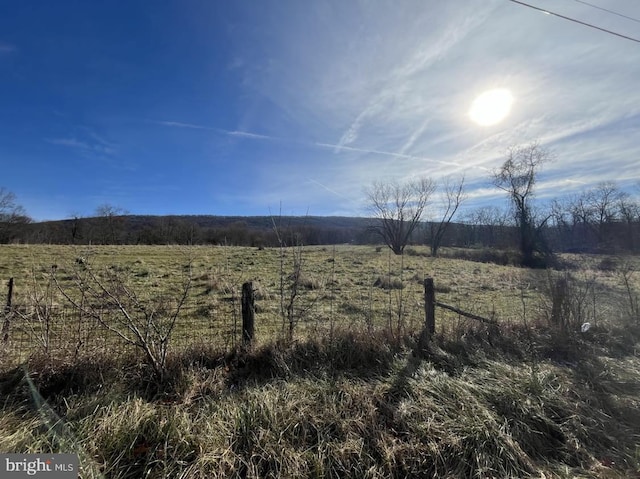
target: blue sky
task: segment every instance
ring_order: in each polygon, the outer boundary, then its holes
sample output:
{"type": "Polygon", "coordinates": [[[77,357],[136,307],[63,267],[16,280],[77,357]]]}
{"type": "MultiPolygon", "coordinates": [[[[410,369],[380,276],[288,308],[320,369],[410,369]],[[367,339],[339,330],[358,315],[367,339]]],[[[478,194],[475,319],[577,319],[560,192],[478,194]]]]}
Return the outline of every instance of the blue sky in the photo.
{"type": "MultiPolygon", "coordinates": [[[[489,172],[501,164],[508,146],[538,140],[554,152],[556,160],[545,168],[539,183],[539,197],[566,196],[606,179],[632,189],[640,179],[640,44],[547,15],[505,0],[302,1],[139,1],[115,2],[49,0],[4,3],[0,11],[0,185],[14,192],[29,214],[37,220],[66,218],[72,213],[91,215],[99,204],[109,203],[137,214],[265,215],[281,209],[284,214],[362,215],[367,213],[363,188],[375,180],[466,175],[470,196],[468,207],[504,201],[499,191],[490,187],[489,172]],[[497,125],[482,128],[471,121],[467,113],[476,95],[493,88],[508,88],[515,98],[510,116],[497,125]]],[[[640,23],[611,14],[575,0],[529,0],[531,4],[630,36],[640,37],[640,23]]],[[[635,0],[589,0],[592,4],[640,19],[640,3],[635,0]]]]}

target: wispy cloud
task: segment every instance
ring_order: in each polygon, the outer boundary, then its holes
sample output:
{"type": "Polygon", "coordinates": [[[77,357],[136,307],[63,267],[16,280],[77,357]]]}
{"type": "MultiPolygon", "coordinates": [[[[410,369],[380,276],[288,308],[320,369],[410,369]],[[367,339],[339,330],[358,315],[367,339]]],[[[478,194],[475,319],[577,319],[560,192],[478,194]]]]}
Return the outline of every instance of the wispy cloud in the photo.
{"type": "Polygon", "coordinates": [[[408,139],[402,146],[399,151],[400,154],[404,154],[411,149],[420,136],[424,134],[427,129],[428,125],[431,123],[431,119],[427,118],[422,123],[418,128],[414,130],[410,137],[408,139]]]}
{"type": "Polygon", "coordinates": [[[72,137],[73,138],[56,138],[46,139],[47,142],[51,144],[67,147],[79,150],[86,153],[95,153],[105,155],[111,155],[115,154],[115,149],[112,144],[98,137],[93,137],[93,141],[82,141],[72,137]]]}
{"type": "Polygon", "coordinates": [[[153,123],[169,127],[173,127],[191,129],[210,131],[234,137],[238,137],[261,140],[278,141],[283,140],[280,138],[246,131],[234,130],[228,130],[220,128],[175,121],[153,121],[153,123]]]}
{"type": "MultiPolygon", "coordinates": [[[[234,137],[240,137],[259,140],[275,141],[310,147],[325,149],[330,149],[338,152],[343,151],[379,155],[395,158],[409,160],[418,160],[422,162],[432,163],[449,166],[457,168],[461,168],[465,165],[455,161],[440,160],[435,158],[425,157],[375,149],[360,148],[351,146],[342,146],[333,143],[319,142],[309,142],[253,133],[244,131],[232,130],[228,130],[189,123],[170,121],[158,121],[157,123],[164,126],[211,131],[234,137]]],[[[309,179],[333,193],[338,194],[319,182],[309,179]]]]}
{"type": "MultiPolygon", "coordinates": [[[[340,138],[337,149],[353,144],[358,138],[363,127],[368,122],[393,128],[392,124],[396,119],[393,110],[404,109],[403,115],[406,119],[415,115],[416,111],[423,112],[423,106],[414,101],[418,93],[412,86],[419,80],[469,34],[483,22],[488,14],[488,10],[475,11],[473,15],[456,16],[454,21],[448,24],[445,29],[433,37],[433,42],[426,43],[420,42],[408,58],[388,74],[384,87],[380,91],[373,94],[367,105],[357,116],[340,138]]],[[[402,154],[409,149],[422,132],[419,128],[400,150],[402,154]]],[[[429,121],[422,121],[424,128],[429,121]]]]}
{"type": "Polygon", "coordinates": [[[387,156],[397,158],[415,160],[419,160],[427,162],[431,162],[443,165],[458,167],[464,166],[459,163],[452,161],[439,160],[434,158],[420,157],[418,156],[373,149],[360,148],[348,146],[340,146],[336,144],[316,142],[315,145],[322,148],[327,148],[335,151],[338,147],[339,148],[338,152],[344,150],[353,152],[373,154],[387,156]]]}
{"type": "Polygon", "coordinates": [[[185,128],[190,129],[207,130],[211,131],[216,129],[213,128],[189,123],[173,121],[151,121],[154,123],[165,126],[170,127],[185,128]]]}
{"type": "Polygon", "coordinates": [[[75,152],[79,156],[96,165],[106,165],[121,170],[133,171],[136,165],[131,161],[119,161],[118,144],[107,139],[93,128],[85,125],[74,125],[69,127],[73,134],[66,136],[50,138],[45,138],[44,141],[56,147],[65,148],[75,152]],[[95,163],[96,159],[99,163],[95,163]]]}
{"type": "Polygon", "coordinates": [[[170,121],[158,121],[154,122],[164,126],[182,128],[203,130],[216,132],[230,136],[261,140],[275,141],[311,147],[341,151],[347,151],[360,153],[381,155],[395,158],[421,160],[422,161],[457,167],[463,166],[455,161],[446,161],[438,159],[374,149],[361,148],[350,146],[342,146],[333,143],[319,142],[309,142],[266,135],[243,131],[233,130],[228,130],[189,123],[170,121]]]}
{"type": "Polygon", "coordinates": [[[253,139],[270,140],[278,141],[282,139],[266,135],[259,134],[243,131],[236,131],[238,130],[231,131],[218,129],[217,131],[227,134],[231,136],[241,137],[253,139]]]}
{"type": "Polygon", "coordinates": [[[56,138],[52,139],[47,139],[48,142],[55,145],[67,146],[73,148],[86,149],[88,150],[92,148],[86,143],[79,141],[73,138],[56,138]]]}
{"type": "MultiPolygon", "coordinates": [[[[230,53],[225,72],[237,76],[242,96],[231,129],[211,127],[217,120],[210,118],[194,122],[166,121],[154,122],[165,127],[198,130],[232,138],[270,142],[260,145],[259,184],[250,190],[256,199],[246,198],[246,204],[277,200],[357,203],[362,197],[362,187],[374,179],[426,175],[434,178],[466,172],[471,199],[480,202],[505,200],[490,184],[490,174],[503,162],[507,147],[536,140],[556,151],[558,161],[546,167],[538,185],[540,195],[585,187],[599,176],[635,178],[633,160],[640,152],[631,139],[637,138],[638,120],[623,133],[618,132],[620,119],[634,117],[640,104],[640,90],[629,87],[640,73],[640,50],[618,44],[577,27],[553,23],[549,19],[498,0],[451,2],[433,2],[429,9],[416,8],[414,3],[346,6],[340,1],[326,0],[319,9],[323,15],[312,15],[307,7],[291,6],[285,21],[284,7],[276,7],[259,18],[263,30],[247,29],[230,53]],[[467,113],[472,100],[481,92],[498,87],[511,89],[516,100],[510,116],[502,123],[485,129],[470,122],[467,113]]],[[[232,142],[235,156],[242,157],[244,144],[251,148],[252,142],[232,142]]]]}
{"type": "Polygon", "coordinates": [[[314,179],[308,177],[308,181],[313,183],[319,186],[325,190],[341,198],[349,200],[345,195],[339,193],[333,189],[314,179]]]}
{"type": "MultiPolygon", "coordinates": [[[[2,109],[6,134],[29,150],[36,142],[53,158],[72,158],[67,166],[78,172],[93,168],[118,185],[124,181],[123,169],[135,165],[139,175],[130,175],[131,201],[157,204],[158,211],[184,197],[186,213],[196,205],[226,204],[229,210],[256,213],[282,200],[284,205],[318,212],[357,210],[366,199],[362,188],[375,180],[466,175],[471,202],[507,201],[490,183],[491,172],[501,165],[510,146],[537,140],[555,152],[557,160],[544,166],[536,186],[540,197],[573,191],[603,180],[615,180],[631,188],[640,178],[640,87],[640,50],[634,43],[526,9],[505,0],[410,1],[318,0],[312,3],[292,1],[216,6],[199,1],[176,18],[158,17],[168,25],[184,24],[187,28],[150,29],[129,21],[124,39],[132,34],[145,44],[198,45],[188,56],[168,48],[159,56],[139,58],[126,41],[115,41],[97,30],[90,46],[108,45],[112,55],[98,55],[77,71],[84,50],[76,45],[86,32],[71,27],[62,48],[33,49],[0,32],[0,65],[4,65],[3,90],[8,95],[2,109]],[[509,116],[502,123],[484,128],[471,122],[467,113],[474,97],[492,88],[509,88],[515,100],[509,116]],[[150,172],[160,175],[154,185],[174,184],[184,192],[174,198],[145,191],[150,172]],[[102,92],[104,73],[116,71],[121,81],[112,84],[120,102],[102,92]],[[18,60],[26,54],[32,66],[47,64],[40,82],[34,81],[32,67],[18,60]],[[175,67],[173,74],[157,76],[169,60],[175,67]],[[77,93],[61,103],[60,92],[70,89],[77,93]],[[53,87],[35,92],[40,83],[53,87]]],[[[630,24],[577,2],[557,2],[561,13],[629,34],[630,24]]],[[[640,16],[640,0],[625,4],[625,15],[640,16]]],[[[28,166],[15,165],[11,178],[28,177],[28,166]]],[[[64,18],[72,11],[63,6],[50,12],[64,18]]],[[[99,192],[101,186],[91,182],[90,190],[99,192]]],[[[53,33],[45,29],[38,34],[46,38],[53,33]]],[[[43,22],[52,28],[60,22],[43,22]]]]}
{"type": "MultiPolygon", "coordinates": [[[[311,119],[317,124],[330,126],[314,136],[337,139],[314,143],[348,160],[339,169],[353,181],[364,181],[372,175],[413,174],[447,175],[465,168],[469,179],[483,180],[502,163],[507,147],[537,139],[557,152],[558,160],[547,169],[567,181],[554,184],[560,190],[592,180],[588,172],[594,169],[612,179],[635,177],[633,160],[640,154],[639,146],[630,144],[628,139],[637,137],[638,120],[622,135],[615,131],[621,119],[633,117],[638,111],[640,90],[631,87],[632,77],[640,74],[640,49],[605,36],[596,38],[590,30],[556,24],[545,17],[499,1],[475,2],[471,9],[435,4],[428,14],[413,9],[411,17],[404,15],[402,5],[392,12],[380,6],[373,17],[366,8],[359,26],[339,21],[330,32],[340,47],[325,42],[324,50],[314,43],[325,33],[310,25],[282,33],[288,45],[299,45],[295,36],[306,28],[314,55],[302,56],[310,50],[290,48],[284,65],[296,65],[296,72],[285,69],[260,71],[265,80],[263,94],[302,123],[311,119]],[[510,117],[503,124],[484,129],[471,123],[466,113],[475,95],[496,86],[511,89],[517,99],[510,117]],[[371,154],[405,161],[388,164],[371,158],[371,154]],[[298,85],[293,93],[278,85],[298,85]],[[375,35],[368,35],[370,25],[376,25],[375,35]],[[357,38],[342,30],[358,31],[357,38]]],[[[594,13],[580,8],[580,15],[594,13]]],[[[540,189],[547,179],[541,179],[540,189]]]]}

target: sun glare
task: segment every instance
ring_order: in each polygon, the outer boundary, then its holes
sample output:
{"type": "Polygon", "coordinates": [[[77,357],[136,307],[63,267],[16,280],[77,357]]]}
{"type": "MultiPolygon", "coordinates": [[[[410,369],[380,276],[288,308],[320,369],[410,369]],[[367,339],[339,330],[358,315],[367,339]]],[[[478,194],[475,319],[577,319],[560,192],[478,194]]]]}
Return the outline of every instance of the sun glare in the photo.
{"type": "Polygon", "coordinates": [[[468,114],[472,121],[481,126],[492,126],[502,121],[509,113],[514,100],[510,91],[506,89],[495,89],[486,91],[478,96],[473,102],[468,114]]]}

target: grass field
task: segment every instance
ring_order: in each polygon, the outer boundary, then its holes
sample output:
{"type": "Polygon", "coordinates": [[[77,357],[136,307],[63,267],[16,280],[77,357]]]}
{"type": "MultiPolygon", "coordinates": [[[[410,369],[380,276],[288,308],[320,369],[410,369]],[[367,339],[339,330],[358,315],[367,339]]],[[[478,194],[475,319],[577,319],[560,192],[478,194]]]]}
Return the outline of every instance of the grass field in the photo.
{"type": "MultiPolygon", "coordinates": [[[[520,316],[522,295],[528,300],[537,297],[542,275],[533,276],[516,268],[447,259],[434,259],[426,256],[426,250],[416,248],[402,260],[378,248],[349,246],[292,248],[286,250],[227,247],[170,247],[136,246],[109,247],[7,246],[2,248],[3,263],[0,267],[1,279],[15,278],[14,302],[16,306],[48,302],[52,310],[65,309],[67,314],[52,319],[50,335],[52,344],[68,337],[67,330],[75,328],[71,306],[57,290],[47,295],[47,284],[55,264],[55,275],[63,289],[72,295],[79,291],[73,280],[80,269],[78,261],[86,262],[98,274],[114,274],[140,296],[152,301],[154,297],[178,297],[187,274],[185,267],[190,264],[192,281],[187,301],[174,335],[174,341],[184,345],[203,340],[218,346],[232,346],[239,336],[240,290],[244,281],[253,281],[257,296],[257,337],[259,341],[269,341],[284,328],[281,308],[291,303],[292,277],[297,270],[298,293],[293,302],[297,336],[305,337],[309,333],[324,334],[333,327],[371,328],[391,325],[412,330],[420,327],[424,316],[423,281],[426,276],[434,276],[439,300],[487,316],[509,321],[520,316]]],[[[447,326],[456,317],[443,310],[441,326],[447,326]]],[[[32,349],[21,343],[19,348],[30,353],[32,349]]],[[[41,327],[44,322],[36,320],[34,327],[41,327]]]]}
{"type": "Polygon", "coordinates": [[[0,246],[0,280],[15,279],[14,305],[22,314],[11,321],[10,340],[5,346],[0,390],[5,398],[0,425],[0,450],[15,452],[78,452],[87,477],[626,477],[640,474],[640,403],[640,361],[637,355],[639,331],[637,258],[563,256],[569,272],[538,271],[448,258],[429,258],[426,249],[413,248],[401,259],[377,247],[344,245],[295,249],[124,246],[114,247],[0,246]],[[187,300],[173,332],[164,379],[160,384],[136,349],[119,344],[117,336],[100,342],[109,332],[80,316],[64,313],[68,298],[79,298],[78,280],[89,270],[110,285],[125,284],[142,305],[174,305],[185,280],[192,278],[187,300]],[[437,300],[498,321],[495,328],[437,309],[436,336],[427,350],[418,350],[416,340],[424,319],[423,278],[435,278],[437,300]],[[247,351],[239,347],[240,286],[253,280],[257,298],[256,345],[247,351]],[[289,339],[281,307],[293,303],[294,337],[289,339]],[[587,333],[578,333],[582,321],[593,325],[587,333]],[[564,328],[557,324],[559,314],[566,318],[564,328]],[[25,369],[13,367],[30,357],[25,369]]]}
{"type": "MultiPolygon", "coordinates": [[[[295,298],[293,315],[302,336],[309,330],[327,330],[331,325],[343,327],[379,326],[399,323],[412,330],[420,326],[423,316],[423,281],[426,276],[434,277],[439,301],[507,323],[521,320],[523,306],[536,307],[549,278],[546,272],[453,259],[428,257],[426,249],[413,248],[401,259],[375,247],[342,245],[335,247],[307,247],[303,249],[266,249],[231,247],[112,246],[96,247],[38,246],[1,246],[0,280],[15,279],[13,304],[29,306],[47,299],[52,309],[71,307],[58,291],[52,291],[50,298],[45,298],[47,282],[55,265],[55,275],[63,289],[71,295],[79,291],[73,280],[80,269],[78,261],[86,262],[99,275],[107,272],[126,284],[141,297],[151,301],[155,298],[179,296],[189,265],[192,281],[182,320],[178,325],[175,341],[190,342],[195,329],[210,341],[229,345],[240,313],[240,288],[245,281],[254,281],[258,302],[258,340],[270,341],[282,326],[281,302],[289,304],[296,259],[300,265],[297,279],[299,295],[295,298]]],[[[567,260],[582,267],[572,273],[580,285],[593,284],[588,299],[597,301],[590,314],[596,322],[610,320],[625,294],[620,275],[611,270],[609,258],[606,269],[601,268],[604,259],[572,256],[567,260]]],[[[439,314],[441,328],[459,319],[456,315],[443,310],[439,314]]]]}

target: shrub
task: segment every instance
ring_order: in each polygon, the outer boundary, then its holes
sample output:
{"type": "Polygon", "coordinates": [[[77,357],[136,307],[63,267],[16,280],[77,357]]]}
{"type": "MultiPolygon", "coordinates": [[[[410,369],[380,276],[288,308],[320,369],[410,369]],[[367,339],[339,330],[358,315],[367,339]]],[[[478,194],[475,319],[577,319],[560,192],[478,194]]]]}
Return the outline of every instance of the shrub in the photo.
{"type": "Polygon", "coordinates": [[[590,321],[594,319],[589,307],[594,293],[594,280],[579,281],[573,275],[566,273],[555,274],[549,271],[543,291],[545,296],[543,300],[543,314],[549,324],[564,331],[578,331],[583,323],[590,321]]]}

